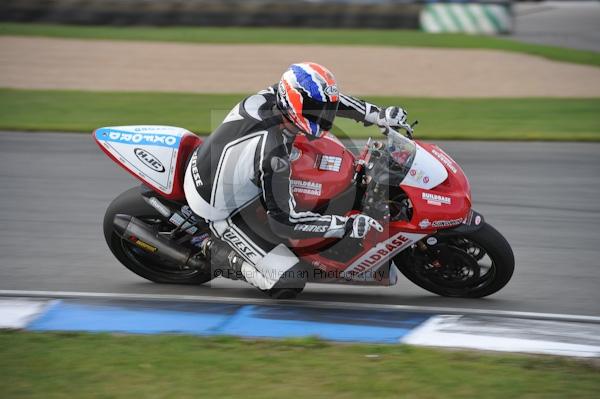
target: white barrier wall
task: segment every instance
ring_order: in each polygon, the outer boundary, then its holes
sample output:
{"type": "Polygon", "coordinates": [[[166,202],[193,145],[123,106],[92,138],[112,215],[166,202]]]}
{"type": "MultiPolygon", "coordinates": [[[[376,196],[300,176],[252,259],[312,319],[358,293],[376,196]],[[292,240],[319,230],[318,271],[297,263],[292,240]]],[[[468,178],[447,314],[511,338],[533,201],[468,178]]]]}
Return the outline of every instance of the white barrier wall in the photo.
{"type": "Polygon", "coordinates": [[[513,29],[513,19],[510,3],[500,4],[468,3],[435,3],[431,4],[426,4],[421,11],[420,16],[420,26],[423,31],[431,33],[457,33],[480,34],[499,34],[510,33],[513,29]]]}

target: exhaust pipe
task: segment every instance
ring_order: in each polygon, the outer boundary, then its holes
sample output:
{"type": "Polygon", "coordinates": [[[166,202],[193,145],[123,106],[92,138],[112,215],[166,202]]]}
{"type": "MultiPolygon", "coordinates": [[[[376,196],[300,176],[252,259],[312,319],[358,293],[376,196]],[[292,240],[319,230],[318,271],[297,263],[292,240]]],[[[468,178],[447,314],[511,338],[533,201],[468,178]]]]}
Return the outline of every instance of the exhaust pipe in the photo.
{"type": "Polygon", "coordinates": [[[202,269],[206,267],[205,263],[193,256],[192,251],[170,240],[159,235],[148,225],[135,217],[123,214],[116,214],[113,220],[113,226],[116,233],[125,240],[150,253],[153,253],[162,258],[173,262],[181,266],[176,270],[184,270],[192,268],[197,269],[202,269]]]}

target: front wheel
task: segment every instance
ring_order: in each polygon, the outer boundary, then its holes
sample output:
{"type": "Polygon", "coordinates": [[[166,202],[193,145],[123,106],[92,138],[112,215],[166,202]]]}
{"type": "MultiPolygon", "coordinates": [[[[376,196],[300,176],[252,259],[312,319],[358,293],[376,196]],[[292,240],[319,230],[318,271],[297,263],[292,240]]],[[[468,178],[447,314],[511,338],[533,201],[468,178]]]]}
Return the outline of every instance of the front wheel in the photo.
{"type": "Polygon", "coordinates": [[[202,272],[198,270],[177,270],[177,267],[165,268],[165,261],[152,254],[142,250],[128,241],[121,238],[114,230],[113,221],[116,214],[124,214],[136,217],[146,223],[152,225],[158,230],[168,231],[173,228],[162,219],[161,215],[153,208],[145,202],[141,194],[142,187],[134,187],[124,192],[112,201],[105,214],[103,228],[106,241],[113,255],[127,268],[138,275],[148,280],[158,283],[193,284],[202,284],[211,280],[212,276],[210,272],[202,272]]]}
{"type": "Polygon", "coordinates": [[[436,236],[437,242],[432,245],[420,243],[413,248],[402,253],[394,259],[395,263],[406,277],[415,284],[428,291],[442,296],[453,297],[479,298],[493,294],[503,288],[511,279],[514,269],[514,257],[511,247],[504,237],[490,225],[486,223],[477,231],[459,236],[441,234],[436,236]]]}

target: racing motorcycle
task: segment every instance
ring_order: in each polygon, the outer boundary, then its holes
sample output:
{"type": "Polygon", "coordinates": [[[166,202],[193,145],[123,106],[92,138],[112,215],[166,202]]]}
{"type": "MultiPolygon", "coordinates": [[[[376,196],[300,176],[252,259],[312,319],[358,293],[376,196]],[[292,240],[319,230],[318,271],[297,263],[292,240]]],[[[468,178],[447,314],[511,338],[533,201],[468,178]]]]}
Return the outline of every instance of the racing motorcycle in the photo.
{"type": "MultiPolygon", "coordinates": [[[[484,220],[483,216],[471,208],[470,184],[460,166],[438,146],[413,139],[410,131],[404,135],[389,128],[383,141],[368,140],[361,150],[353,152],[331,133],[317,141],[299,135],[294,143],[290,158],[292,173],[290,185],[298,208],[326,214],[366,214],[380,221],[384,227],[382,232],[372,229],[363,240],[328,238],[289,240],[286,244],[307,268],[306,282],[387,286],[396,284],[400,273],[423,289],[442,296],[479,298],[495,293],[508,283],[514,271],[514,257],[510,245],[500,233],[484,220]]],[[[114,256],[126,267],[143,278],[159,283],[203,284],[217,277],[198,245],[198,238],[210,233],[207,223],[193,214],[186,201],[183,189],[183,176],[192,151],[204,143],[201,138],[183,128],[145,125],[98,128],[93,133],[94,139],[106,155],[143,183],[126,191],[112,201],[105,214],[103,228],[106,241],[114,256]]],[[[265,210],[258,201],[251,213],[255,219],[253,226],[267,226],[265,210]]]]}

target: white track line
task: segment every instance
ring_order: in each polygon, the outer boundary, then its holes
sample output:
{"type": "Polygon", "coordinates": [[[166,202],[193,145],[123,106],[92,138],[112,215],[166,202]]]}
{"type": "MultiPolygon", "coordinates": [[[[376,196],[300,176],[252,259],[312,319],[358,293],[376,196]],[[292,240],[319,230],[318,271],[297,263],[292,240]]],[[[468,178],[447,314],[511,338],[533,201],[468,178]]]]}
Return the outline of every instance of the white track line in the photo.
{"type": "Polygon", "coordinates": [[[411,345],[416,345],[510,352],[536,353],[576,357],[600,357],[600,324],[586,324],[557,321],[459,315],[433,316],[401,338],[400,342],[411,345]]]}
{"type": "Polygon", "coordinates": [[[34,319],[54,302],[40,299],[22,298],[17,299],[7,298],[4,299],[0,298],[0,329],[20,329],[24,328],[34,319]]]}
{"type": "Polygon", "coordinates": [[[6,290],[0,290],[0,296],[21,297],[64,298],[97,299],[149,300],[154,301],[210,302],[215,303],[223,302],[241,304],[280,305],[281,304],[319,308],[380,310],[393,310],[440,314],[485,315],[489,316],[510,317],[529,319],[577,322],[600,323],[600,317],[596,316],[561,314],[481,309],[446,307],[437,307],[385,304],[324,301],[286,300],[210,296],[190,295],[142,294],[84,292],[50,291],[6,290]]]}

